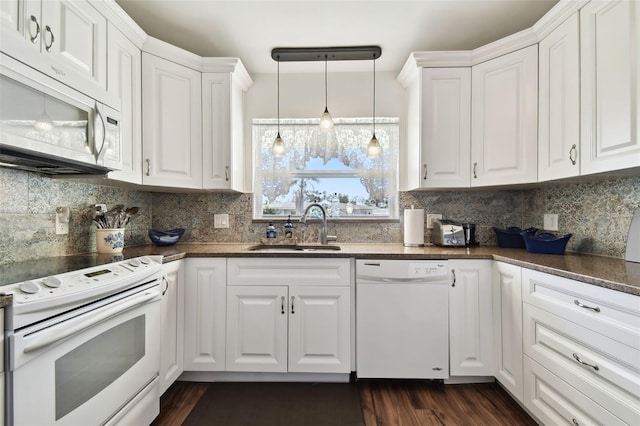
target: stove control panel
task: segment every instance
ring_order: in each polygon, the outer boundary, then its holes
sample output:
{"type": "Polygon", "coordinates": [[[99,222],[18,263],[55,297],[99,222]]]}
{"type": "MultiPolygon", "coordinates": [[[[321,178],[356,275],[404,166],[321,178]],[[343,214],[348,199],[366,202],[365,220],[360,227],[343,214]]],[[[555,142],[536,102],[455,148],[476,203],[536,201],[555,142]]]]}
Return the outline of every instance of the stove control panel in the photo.
{"type": "Polygon", "coordinates": [[[4,292],[13,294],[13,304],[19,305],[71,296],[75,294],[99,292],[101,288],[118,285],[125,288],[129,283],[139,282],[142,277],[151,274],[159,269],[159,263],[146,256],[89,268],[17,283],[3,287],[4,292]]]}

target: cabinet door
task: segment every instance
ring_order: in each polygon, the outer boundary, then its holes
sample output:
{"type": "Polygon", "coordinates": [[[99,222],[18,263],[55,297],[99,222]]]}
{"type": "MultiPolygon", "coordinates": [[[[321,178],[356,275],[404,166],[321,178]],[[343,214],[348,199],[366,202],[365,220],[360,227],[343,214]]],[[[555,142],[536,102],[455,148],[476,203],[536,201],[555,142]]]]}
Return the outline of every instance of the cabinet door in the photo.
{"type": "Polygon", "coordinates": [[[288,372],[343,373],[350,373],[350,287],[290,286],[289,291],[289,353],[288,372]]]}
{"type": "Polygon", "coordinates": [[[493,318],[494,364],[495,377],[512,395],[522,402],[523,394],[523,359],[521,273],[520,267],[495,261],[493,269],[493,318]]]}
{"type": "Polygon", "coordinates": [[[206,73],[202,75],[203,150],[203,187],[207,189],[230,189],[230,147],[233,142],[230,127],[230,109],[231,97],[230,83],[231,77],[229,73],[206,73]]]}
{"type": "Polygon", "coordinates": [[[580,135],[580,66],[579,15],[577,12],[539,43],[539,121],[538,144],[538,180],[543,181],[570,177],[579,175],[580,135]]]}
{"type": "Polygon", "coordinates": [[[161,330],[160,387],[161,394],[176,380],[183,371],[184,317],[184,275],[183,260],[171,262],[163,265],[163,296],[161,304],[161,330]]]}
{"type": "Polygon", "coordinates": [[[582,141],[581,174],[589,174],[617,170],[640,166],[640,109],[638,105],[640,98],[640,6],[637,1],[592,1],[580,10],[581,64],[581,135],[582,141]]]}
{"type": "Polygon", "coordinates": [[[184,369],[188,371],[224,371],[225,367],[226,284],[226,259],[203,258],[201,259],[187,259],[186,268],[185,297],[185,306],[184,369]]]}
{"type": "Polygon", "coordinates": [[[227,290],[227,336],[226,371],[232,371],[287,372],[287,339],[288,295],[287,286],[229,286],[227,290]]]}
{"type": "Polygon", "coordinates": [[[492,324],[492,260],[450,260],[448,263],[455,278],[454,284],[449,287],[449,333],[450,355],[450,375],[455,376],[493,376],[493,347],[492,324]]]}
{"type": "Polygon", "coordinates": [[[537,181],[537,121],[538,99],[538,65],[537,44],[477,65],[472,68],[472,128],[471,185],[475,186],[529,183],[537,181]]]}
{"type": "Polygon", "coordinates": [[[142,52],[142,95],[143,117],[143,184],[148,185],[189,188],[202,188],[201,85],[201,76],[199,72],[153,55],[142,52]]]}
{"type": "Polygon", "coordinates": [[[423,188],[470,187],[470,149],[471,137],[470,133],[471,119],[471,68],[440,68],[434,69],[424,68],[422,72],[421,138],[422,150],[422,177],[420,186],[423,188]]]}
{"type": "MultiPolygon", "coordinates": [[[[44,0],[42,4],[42,20],[41,53],[54,55],[63,67],[71,69],[101,87],[106,89],[107,81],[107,20],[87,2],[66,0],[44,0]]],[[[82,87],[73,86],[85,93],[82,87]]]]}
{"type": "Polygon", "coordinates": [[[107,87],[108,91],[121,99],[121,120],[120,124],[121,134],[121,158],[122,170],[109,173],[109,178],[137,184],[142,184],[142,142],[141,115],[142,111],[141,100],[141,51],[114,26],[109,23],[108,40],[108,78],[107,87]]]}

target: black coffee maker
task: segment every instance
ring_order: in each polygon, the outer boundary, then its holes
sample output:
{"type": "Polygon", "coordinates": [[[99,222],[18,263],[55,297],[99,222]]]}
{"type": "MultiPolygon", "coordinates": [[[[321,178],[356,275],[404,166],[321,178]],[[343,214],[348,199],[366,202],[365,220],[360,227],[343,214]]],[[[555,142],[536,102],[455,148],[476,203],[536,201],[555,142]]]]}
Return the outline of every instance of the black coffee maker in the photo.
{"type": "Polygon", "coordinates": [[[464,232],[465,241],[465,245],[468,246],[478,246],[480,245],[478,241],[476,239],[476,224],[470,223],[466,223],[462,224],[464,232]]]}

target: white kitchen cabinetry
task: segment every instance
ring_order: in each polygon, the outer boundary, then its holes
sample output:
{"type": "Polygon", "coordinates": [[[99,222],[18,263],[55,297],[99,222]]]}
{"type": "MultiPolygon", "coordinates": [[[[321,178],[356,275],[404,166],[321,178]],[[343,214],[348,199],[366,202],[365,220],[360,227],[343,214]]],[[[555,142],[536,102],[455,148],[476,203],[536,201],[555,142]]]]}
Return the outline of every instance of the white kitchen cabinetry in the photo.
{"type": "Polygon", "coordinates": [[[522,402],[523,398],[523,386],[522,311],[521,267],[501,262],[494,262],[493,269],[493,326],[494,358],[494,370],[496,379],[517,399],[522,402]]]}
{"type": "Polygon", "coordinates": [[[245,155],[243,137],[243,103],[244,93],[250,85],[251,81],[241,62],[236,60],[234,72],[202,73],[202,109],[203,119],[202,123],[203,135],[203,175],[202,188],[207,189],[220,189],[240,191],[245,191],[244,166],[245,155]]]}
{"type": "Polygon", "coordinates": [[[325,373],[347,373],[351,371],[350,325],[351,301],[351,261],[347,259],[228,259],[227,328],[227,371],[325,373]]]}
{"type": "Polygon", "coordinates": [[[537,181],[537,121],[538,99],[538,50],[536,44],[479,64],[472,67],[472,111],[471,186],[501,185],[531,183],[537,181]]]}
{"type": "Polygon", "coordinates": [[[580,64],[579,14],[577,11],[539,43],[539,110],[538,153],[538,180],[543,181],[578,176],[580,172],[580,64]]]}
{"type": "Polygon", "coordinates": [[[448,264],[456,281],[449,287],[449,334],[450,356],[450,376],[493,376],[492,300],[492,260],[449,260],[448,264]]]}
{"type": "Polygon", "coordinates": [[[163,264],[163,274],[161,312],[161,348],[159,385],[161,394],[165,392],[183,371],[184,318],[184,291],[185,287],[183,261],[179,260],[163,264]]]}
{"type": "Polygon", "coordinates": [[[142,52],[143,158],[143,185],[202,189],[202,136],[201,73],[192,69],[148,53],[142,52]]]}
{"type": "Polygon", "coordinates": [[[471,67],[460,67],[458,68],[418,68],[417,72],[411,72],[412,76],[403,82],[406,90],[408,114],[407,121],[407,189],[432,188],[461,188],[470,186],[470,150],[471,136],[470,132],[471,118],[471,67]]]}
{"type": "Polygon", "coordinates": [[[225,336],[226,312],[226,258],[189,258],[186,263],[185,306],[184,367],[185,371],[225,371],[225,336]]]}
{"type": "Polygon", "coordinates": [[[117,109],[118,105],[105,99],[107,79],[107,20],[86,1],[55,0],[34,1],[16,0],[3,1],[1,3],[1,28],[0,49],[7,54],[76,89],[93,97],[104,101],[117,109]]]}
{"type": "Polygon", "coordinates": [[[109,178],[137,184],[142,184],[142,124],[141,115],[142,111],[141,72],[141,50],[112,24],[109,22],[108,33],[108,72],[107,87],[108,91],[121,99],[121,120],[120,124],[121,136],[121,150],[120,150],[122,170],[109,173],[109,178]]]}
{"type": "Polygon", "coordinates": [[[640,298],[635,296],[523,268],[523,294],[525,373],[524,403],[537,417],[546,423],[559,423],[559,419],[580,424],[596,423],[603,424],[636,424],[640,418],[640,298]],[[554,394],[561,395],[560,404],[555,402],[554,394]]]}
{"type": "Polygon", "coordinates": [[[581,164],[581,174],[589,174],[631,168],[640,166],[640,109],[637,104],[640,100],[640,5],[635,1],[617,1],[592,1],[580,10],[581,98],[581,137],[582,141],[581,164]]]}

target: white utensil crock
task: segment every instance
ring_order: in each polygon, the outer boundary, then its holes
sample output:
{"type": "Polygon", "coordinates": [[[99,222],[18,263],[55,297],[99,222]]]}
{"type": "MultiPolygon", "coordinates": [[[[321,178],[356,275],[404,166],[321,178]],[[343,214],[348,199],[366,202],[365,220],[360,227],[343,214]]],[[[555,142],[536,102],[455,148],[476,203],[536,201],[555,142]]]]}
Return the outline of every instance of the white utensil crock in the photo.
{"type": "Polygon", "coordinates": [[[96,229],[96,246],[98,253],[117,253],[122,252],[124,245],[124,236],[125,228],[116,228],[114,229],[96,229]]]}

